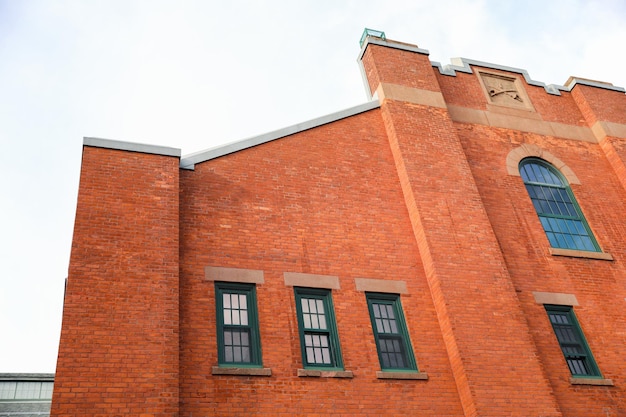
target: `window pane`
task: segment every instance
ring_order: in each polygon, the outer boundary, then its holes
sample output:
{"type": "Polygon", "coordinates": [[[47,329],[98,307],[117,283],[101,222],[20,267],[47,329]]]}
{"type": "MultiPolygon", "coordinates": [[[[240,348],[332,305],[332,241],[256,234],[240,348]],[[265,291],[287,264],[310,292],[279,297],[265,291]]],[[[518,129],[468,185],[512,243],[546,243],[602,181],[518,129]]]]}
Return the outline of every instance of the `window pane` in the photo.
{"type": "Polygon", "coordinates": [[[398,330],[397,325],[395,320],[391,320],[390,323],[390,333],[395,334],[399,333],[398,332],[398,330]]]}
{"type": "Polygon", "coordinates": [[[324,364],[330,364],[331,362],[330,354],[330,350],[328,349],[323,349],[322,352],[322,360],[324,364]]]}
{"type": "Polygon", "coordinates": [[[311,325],[310,327],[314,329],[318,329],[320,328],[318,320],[318,316],[316,314],[312,314],[311,317],[311,325]]]}
{"type": "Polygon", "coordinates": [[[324,336],[320,340],[322,348],[323,347],[329,347],[329,341],[328,337],[324,336]]]}
{"type": "Polygon", "coordinates": [[[384,329],[383,324],[381,319],[375,319],[376,327],[377,332],[382,333],[384,332],[384,329]]]}
{"type": "Polygon", "coordinates": [[[53,382],[42,382],[41,393],[41,394],[40,398],[45,399],[50,399],[52,398],[53,388],[53,382]]]}
{"type": "Polygon", "coordinates": [[[545,183],[546,182],[544,178],[543,177],[540,167],[533,164],[529,165],[528,169],[532,172],[532,176],[536,179],[533,181],[545,183]]]}
{"type": "Polygon", "coordinates": [[[591,240],[588,236],[582,236],[581,239],[583,243],[583,246],[584,250],[592,251],[596,249],[595,248],[592,241],[591,240]]]}
{"type": "Polygon", "coordinates": [[[381,322],[383,322],[383,329],[384,333],[389,333],[391,332],[390,323],[389,325],[389,320],[385,319],[381,322]]]}
{"type": "Polygon", "coordinates": [[[14,399],[15,397],[15,393],[17,385],[17,383],[15,382],[6,382],[2,381],[4,382],[0,382],[0,399],[14,399]]]}
{"type": "Polygon", "coordinates": [[[323,301],[318,299],[317,301],[316,299],[317,309],[317,313],[319,314],[323,314],[325,313],[324,308],[323,301]]]}
{"type": "Polygon", "coordinates": [[[322,316],[319,316],[319,323],[320,329],[325,330],[327,329],[326,319],[324,315],[320,315],[322,316]]]}
{"type": "Polygon", "coordinates": [[[381,366],[384,368],[388,368],[392,367],[390,365],[389,355],[385,353],[381,353],[380,356],[381,362],[381,366]]]}

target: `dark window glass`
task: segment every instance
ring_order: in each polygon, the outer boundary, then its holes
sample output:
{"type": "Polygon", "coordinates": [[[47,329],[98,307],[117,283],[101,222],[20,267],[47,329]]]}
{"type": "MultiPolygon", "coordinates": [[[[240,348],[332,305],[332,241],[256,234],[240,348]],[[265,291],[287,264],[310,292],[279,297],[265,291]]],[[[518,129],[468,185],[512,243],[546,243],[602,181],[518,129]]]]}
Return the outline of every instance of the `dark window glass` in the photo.
{"type": "Polygon", "coordinates": [[[533,158],[526,158],[520,164],[520,174],[551,246],[557,248],[590,251],[601,251],[566,181],[552,166],[541,160],[533,158]]]}
{"type": "Polygon", "coordinates": [[[382,370],[417,370],[398,294],[390,294],[367,293],[366,296],[373,330],[378,352],[380,362],[382,370]]]}
{"type": "Polygon", "coordinates": [[[570,370],[573,376],[584,377],[599,377],[601,375],[595,362],[571,307],[561,306],[551,306],[547,305],[545,307],[555,334],[570,370]]]}

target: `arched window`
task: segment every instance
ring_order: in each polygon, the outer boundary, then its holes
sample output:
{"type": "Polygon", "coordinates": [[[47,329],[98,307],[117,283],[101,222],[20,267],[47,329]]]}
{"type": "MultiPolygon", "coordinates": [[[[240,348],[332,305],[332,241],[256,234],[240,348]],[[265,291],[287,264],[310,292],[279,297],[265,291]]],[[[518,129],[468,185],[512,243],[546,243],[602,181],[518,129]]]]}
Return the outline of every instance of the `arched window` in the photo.
{"type": "Polygon", "coordinates": [[[565,178],[553,166],[542,160],[535,158],[525,158],[520,162],[519,171],[545,232],[552,247],[567,249],[600,252],[600,249],[585,219],[565,178]]]}

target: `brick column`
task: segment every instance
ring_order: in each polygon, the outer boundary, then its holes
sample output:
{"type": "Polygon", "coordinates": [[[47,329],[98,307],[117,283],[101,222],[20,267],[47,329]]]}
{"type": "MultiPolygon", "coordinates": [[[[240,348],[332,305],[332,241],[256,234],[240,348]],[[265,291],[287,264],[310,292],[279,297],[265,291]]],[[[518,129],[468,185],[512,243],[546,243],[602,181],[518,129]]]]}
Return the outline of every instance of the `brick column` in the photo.
{"type": "Polygon", "coordinates": [[[603,83],[580,80],[572,78],[568,82],[575,83],[572,88],[572,96],[582,113],[608,159],[624,189],[626,189],[626,95],[624,89],[603,83]]]}
{"type": "Polygon", "coordinates": [[[64,305],[63,319],[51,416],[97,416],[106,415],[143,416],[176,416],[178,412],[178,165],[177,150],[98,140],[85,139],[73,242],[64,305]]]}
{"type": "Polygon", "coordinates": [[[461,400],[466,416],[557,416],[561,415],[544,372],[501,252],[483,205],[461,144],[449,115],[432,66],[425,52],[409,45],[377,41],[367,45],[362,60],[372,92],[378,92],[385,125],[417,241],[461,400]]]}

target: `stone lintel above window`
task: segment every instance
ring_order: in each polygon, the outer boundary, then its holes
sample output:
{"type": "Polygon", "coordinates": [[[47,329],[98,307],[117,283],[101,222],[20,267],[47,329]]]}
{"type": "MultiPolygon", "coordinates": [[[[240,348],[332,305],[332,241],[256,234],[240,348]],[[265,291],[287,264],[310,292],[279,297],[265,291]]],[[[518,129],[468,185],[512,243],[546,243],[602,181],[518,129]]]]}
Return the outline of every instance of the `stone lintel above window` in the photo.
{"type": "Polygon", "coordinates": [[[263,271],[259,270],[209,266],[205,266],[205,280],[211,281],[235,282],[239,283],[264,284],[264,276],[263,271]]]}
{"type": "Polygon", "coordinates": [[[533,292],[533,296],[537,304],[559,305],[570,306],[578,306],[579,304],[575,295],[571,294],[560,293],[544,292],[533,292]]]}
{"type": "Polygon", "coordinates": [[[286,286],[301,287],[331,289],[339,290],[340,288],[339,278],[336,276],[291,272],[284,272],[284,282],[286,286]]]}
{"type": "Polygon", "coordinates": [[[386,293],[397,294],[408,294],[407,286],[405,281],[388,280],[365,278],[355,278],[355,282],[357,291],[370,292],[386,293]]]}

